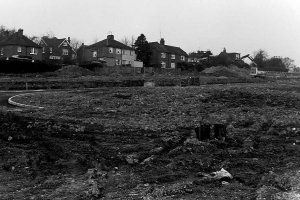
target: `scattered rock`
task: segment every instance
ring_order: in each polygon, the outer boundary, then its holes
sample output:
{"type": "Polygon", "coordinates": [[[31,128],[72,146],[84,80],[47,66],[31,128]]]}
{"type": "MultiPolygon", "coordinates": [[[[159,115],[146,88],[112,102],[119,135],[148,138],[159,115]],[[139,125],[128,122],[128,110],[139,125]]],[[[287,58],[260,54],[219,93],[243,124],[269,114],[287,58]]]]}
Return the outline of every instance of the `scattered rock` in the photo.
{"type": "Polygon", "coordinates": [[[197,175],[200,179],[193,182],[195,183],[193,184],[200,185],[204,183],[207,183],[217,181],[222,181],[222,184],[226,182],[232,181],[233,177],[229,172],[222,168],[221,170],[216,172],[212,172],[211,174],[207,174],[202,172],[198,172],[197,175]]]}
{"type": "Polygon", "coordinates": [[[153,159],[154,161],[155,156],[153,155],[147,158],[141,162],[142,165],[146,164],[152,161],[153,159]]]}
{"type": "Polygon", "coordinates": [[[89,182],[90,186],[89,195],[93,197],[99,198],[99,197],[103,196],[104,188],[104,187],[106,183],[107,178],[107,174],[106,172],[98,171],[97,168],[93,168],[95,169],[90,169],[88,170],[89,178],[89,182]]]}
{"type": "Polygon", "coordinates": [[[258,189],[256,193],[257,193],[256,200],[262,200],[271,199],[275,199],[272,197],[274,197],[273,195],[279,192],[280,192],[280,190],[276,188],[271,186],[267,186],[263,185],[262,187],[258,189]]]}
{"type": "Polygon", "coordinates": [[[211,173],[212,177],[217,180],[224,180],[224,181],[233,179],[233,177],[229,172],[222,168],[220,171],[215,172],[211,173]]]}
{"type": "Polygon", "coordinates": [[[229,185],[230,183],[226,181],[222,181],[222,183],[221,181],[222,185],[229,185]]]}
{"type": "Polygon", "coordinates": [[[125,159],[128,163],[129,164],[134,164],[139,162],[138,157],[136,154],[129,154],[131,155],[127,155],[125,159]]]}
{"type": "Polygon", "coordinates": [[[163,147],[158,147],[153,149],[149,152],[152,154],[157,154],[161,153],[164,149],[163,147]]]}

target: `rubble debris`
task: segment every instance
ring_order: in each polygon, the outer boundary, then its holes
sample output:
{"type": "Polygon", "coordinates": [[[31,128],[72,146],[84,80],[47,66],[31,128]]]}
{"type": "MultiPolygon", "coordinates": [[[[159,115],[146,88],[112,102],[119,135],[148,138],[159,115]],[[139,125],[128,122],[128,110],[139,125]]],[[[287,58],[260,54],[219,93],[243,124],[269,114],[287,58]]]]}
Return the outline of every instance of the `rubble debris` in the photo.
{"type": "Polygon", "coordinates": [[[229,181],[229,180],[233,179],[233,177],[229,172],[222,168],[220,171],[215,172],[211,173],[212,177],[217,180],[225,181],[229,181]]]}
{"type": "Polygon", "coordinates": [[[194,184],[199,185],[203,184],[204,183],[214,182],[217,181],[221,181],[222,184],[228,184],[224,182],[230,182],[233,178],[233,177],[229,172],[222,168],[220,171],[213,172],[209,174],[201,172],[198,172],[197,175],[200,179],[194,181],[194,184]]]}
{"type": "Polygon", "coordinates": [[[138,158],[136,154],[129,154],[131,155],[127,155],[125,159],[126,160],[128,164],[134,164],[139,162],[138,158]]]}
{"type": "Polygon", "coordinates": [[[98,168],[88,169],[89,179],[90,188],[89,192],[90,196],[98,198],[103,196],[104,188],[107,177],[107,173],[105,172],[99,171],[96,169],[98,168]]]}

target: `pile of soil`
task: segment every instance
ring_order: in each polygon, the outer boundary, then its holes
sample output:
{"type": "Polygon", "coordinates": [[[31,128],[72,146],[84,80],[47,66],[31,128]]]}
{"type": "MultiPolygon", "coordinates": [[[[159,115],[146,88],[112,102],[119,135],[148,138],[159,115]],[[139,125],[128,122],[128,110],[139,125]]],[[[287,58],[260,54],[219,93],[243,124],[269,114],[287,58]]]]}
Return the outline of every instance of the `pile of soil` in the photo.
{"type": "Polygon", "coordinates": [[[67,65],[69,66],[65,66],[60,69],[56,71],[55,72],[56,75],[66,77],[73,77],[88,76],[92,76],[96,74],[92,71],[75,65],[67,65]]]}
{"type": "Polygon", "coordinates": [[[220,76],[227,77],[233,77],[244,78],[249,77],[249,70],[244,68],[240,68],[234,65],[231,65],[227,67],[225,66],[214,66],[206,69],[202,71],[202,73],[213,76],[220,77],[220,76]]]}

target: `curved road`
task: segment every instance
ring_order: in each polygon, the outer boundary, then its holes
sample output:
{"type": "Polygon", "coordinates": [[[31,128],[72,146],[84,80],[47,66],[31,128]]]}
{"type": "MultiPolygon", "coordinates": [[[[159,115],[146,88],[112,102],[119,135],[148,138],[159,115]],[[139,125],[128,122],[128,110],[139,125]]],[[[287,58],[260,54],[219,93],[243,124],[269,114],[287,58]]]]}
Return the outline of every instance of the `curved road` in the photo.
{"type": "Polygon", "coordinates": [[[13,108],[17,107],[8,103],[8,99],[13,96],[19,94],[27,93],[40,92],[44,90],[23,90],[21,91],[0,91],[0,106],[4,106],[12,108],[13,108]]]}

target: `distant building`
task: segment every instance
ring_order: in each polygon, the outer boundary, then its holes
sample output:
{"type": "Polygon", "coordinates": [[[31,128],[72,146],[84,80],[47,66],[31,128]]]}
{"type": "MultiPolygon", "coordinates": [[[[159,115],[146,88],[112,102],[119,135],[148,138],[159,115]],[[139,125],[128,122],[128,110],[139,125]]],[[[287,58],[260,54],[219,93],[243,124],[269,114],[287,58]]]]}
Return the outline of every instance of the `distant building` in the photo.
{"type": "Polygon", "coordinates": [[[179,47],[172,46],[168,45],[165,45],[165,41],[162,37],[159,44],[158,42],[153,42],[149,43],[151,52],[150,66],[152,67],[171,68],[176,68],[178,67],[178,63],[183,62],[187,62],[188,60],[188,54],[179,47]]]}
{"type": "Polygon", "coordinates": [[[226,56],[233,61],[240,60],[240,53],[233,52],[231,53],[226,52],[226,50],[224,47],[223,51],[218,55],[221,56],[226,56]]]}
{"type": "Polygon", "coordinates": [[[41,52],[42,47],[35,43],[31,40],[25,36],[23,34],[23,30],[19,28],[18,32],[17,32],[12,35],[2,39],[0,42],[0,57],[9,57],[17,55],[22,56],[28,56],[32,58],[34,60],[42,60],[42,50],[41,52]]]}
{"type": "Polygon", "coordinates": [[[51,38],[46,37],[42,37],[42,38],[39,44],[42,46],[42,59],[48,63],[63,63],[68,64],[72,63],[77,60],[76,59],[76,53],[73,49],[70,44],[70,38],[69,36],[67,40],[66,38],[59,39],[55,37],[51,38]]]}
{"type": "Polygon", "coordinates": [[[80,64],[89,63],[93,61],[105,62],[107,66],[111,66],[128,65],[135,67],[142,67],[142,62],[136,61],[136,56],[135,51],[133,48],[126,45],[118,41],[114,40],[114,35],[108,35],[107,38],[94,44],[88,46],[83,44],[80,47],[77,51],[77,55],[78,55],[77,59],[79,63],[80,64]]]}
{"type": "Polygon", "coordinates": [[[212,54],[211,51],[199,51],[195,52],[189,53],[188,62],[191,63],[199,63],[204,60],[209,60],[209,58],[212,54]]]}

